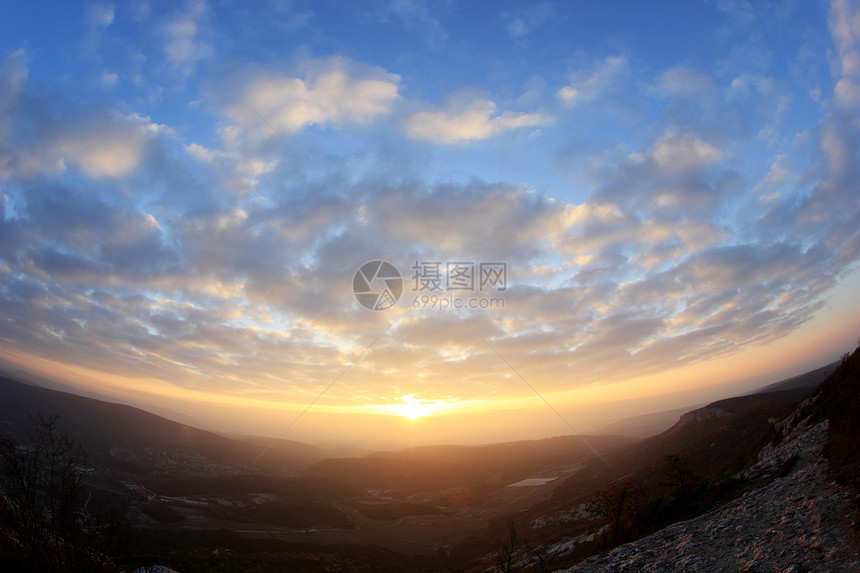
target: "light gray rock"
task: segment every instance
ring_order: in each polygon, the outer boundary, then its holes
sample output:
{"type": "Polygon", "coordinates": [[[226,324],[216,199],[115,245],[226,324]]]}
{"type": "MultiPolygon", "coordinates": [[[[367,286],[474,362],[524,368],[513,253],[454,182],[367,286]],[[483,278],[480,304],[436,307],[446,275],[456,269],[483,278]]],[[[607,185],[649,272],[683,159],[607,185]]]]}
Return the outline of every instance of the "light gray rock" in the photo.
{"type": "Polygon", "coordinates": [[[745,571],[759,573],[860,572],[860,557],[851,546],[845,518],[848,502],[847,494],[827,477],[827,461],[820,453],[827,438],[828,426],[826,421],[813,426],[793,415],[780,424],[788,430],[785,439],[777,445],[763,448],[755,465],[740,475],[753,480],[771,475],[794,456],[798,462],[788,474],[723,506],[699,517],[672,525],[645,538],[619,547],[606,554],[592,557],[569,569],[569,573],[625,572],[660,573],[745,571]]]}

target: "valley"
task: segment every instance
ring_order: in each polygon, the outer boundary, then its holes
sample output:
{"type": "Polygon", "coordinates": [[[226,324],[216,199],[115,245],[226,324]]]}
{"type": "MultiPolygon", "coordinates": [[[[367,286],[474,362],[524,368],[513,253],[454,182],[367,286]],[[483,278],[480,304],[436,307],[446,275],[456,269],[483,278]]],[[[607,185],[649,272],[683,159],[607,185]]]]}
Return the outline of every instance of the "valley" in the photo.
{"type": "Polygon", "coordinates": [[[120,568],[157,563],[188,570],[216,565],[231,570],[246,560],[266,566],[287,559],[307,560],[302,570],[333,570],[346,554],[357,569],[373,565],[377,570],[476,571],[497,566],[501,548],[507,547],[512,572],[546,566],[561,567],[679,520],[692,517],[765,484],[735,477],[755,463],[760,449],[779,437],[774,424],[791,413],[835,367],[809,373],[799,385],[796,378],[758,393],[722,400],[682,414],[671,428],[644,440],[617,435],[561,436],[540,440],[469,446],[445,445],[376,452],[356,457],[329,457],[323,448],[284,440],[227,437],[186,426],[137,409],[30,385],[6,378],[0,381],[5,400],[0,408],[0,420],[7,443],[32,444],[34,429],[70,436],[87,454],[75,462],[81,475],[79,503],[88,516],[110,508],[120,550],[105,547],[120,568]],[[613,518],[612,499],[622,503],[613,518]]]}

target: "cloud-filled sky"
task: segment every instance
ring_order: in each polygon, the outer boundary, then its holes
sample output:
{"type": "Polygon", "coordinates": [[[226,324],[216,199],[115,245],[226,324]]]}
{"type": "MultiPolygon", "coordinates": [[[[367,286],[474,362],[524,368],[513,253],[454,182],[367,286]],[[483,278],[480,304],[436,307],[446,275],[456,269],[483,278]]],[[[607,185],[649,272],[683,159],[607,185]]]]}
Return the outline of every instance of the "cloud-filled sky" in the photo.
{"type": "MultiPolygon", "coordinates": [[[[422,413],[534,406],[535,391],[560,407],[573,404],[575,392],[624,387],[626,393],[601,400],[661,393],[653,379],[699,365],[734,364],[738,356],[796,338],[823,316],[857,317],[856,301],[832,313],[834,294],[849,287],[860,253],[860,10],[856,2],[542,2],[270,2],[197,2],[11,3],[3,7],[0,30],[0,350],[8,360],[88,373],[97,391],[168,405],[195,403],[297,412],[326,392],[312,407],[327,413],[422,413]],[[354,275],[364,262],[387,260],[402,273],[403,294],[392,308],[368,311],[354,296],[354,275]],[[504,265],[506,281],[480,286],[482,266],[504,265]],[[458,271],[473,280],[472,288],[456,290],[458,271]]],[[[844,349],[818,348],[809,332],[807,360],[824,363],[844,349]]],[[[762,373],[724,367],[726,382],[762,373]]],[[[376,277],[368,286],[376,294],[388,283],[376,277]]]]}

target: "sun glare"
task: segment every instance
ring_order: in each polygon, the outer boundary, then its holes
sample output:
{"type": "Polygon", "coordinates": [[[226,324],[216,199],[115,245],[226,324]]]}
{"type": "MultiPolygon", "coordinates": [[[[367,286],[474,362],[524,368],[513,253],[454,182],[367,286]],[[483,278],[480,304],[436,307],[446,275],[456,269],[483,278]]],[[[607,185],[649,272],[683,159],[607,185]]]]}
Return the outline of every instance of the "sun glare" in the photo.
{"type": "Polygon", "coordinates": [[[416,398],[412,393],[401,398],[402,403],[396,404],[391,406],[392,413],[396,415],[411,419],[415,419],[430,416],[438,412],[440,405],[438,401],[416,398]]]}

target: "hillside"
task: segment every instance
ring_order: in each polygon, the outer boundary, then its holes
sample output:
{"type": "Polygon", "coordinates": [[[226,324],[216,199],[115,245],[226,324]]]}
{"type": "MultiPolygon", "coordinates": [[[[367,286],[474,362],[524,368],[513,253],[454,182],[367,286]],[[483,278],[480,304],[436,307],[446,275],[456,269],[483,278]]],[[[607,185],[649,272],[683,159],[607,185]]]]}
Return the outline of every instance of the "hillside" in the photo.
{"type": "Polygon", "coordinates": [[[667,456],[676,456],[683,461],[685,471],[710,480],[724,479],[753,463],[760,448],[773,438],[774,431],[768,419],[785,417],[797,404],[811,393],[812,389],[797,389],[738,397],[718,401],[682,415],[670,429],[615,453],[607,466],[592,460],[583,471],[572,477],[559,489],[554,497],[559,501],[579,497],[588,490],[586,484],[610,483],[624,476],[635,475],[649,483],[659,482],[663,463],[667,456]]]}
{"type": "Polygon", "coordinates": [[[643,573],[665,573],[695,571],[706,573],[719,573],[727,571],[822,572],[851,572],[860,570],[860,557],[851,544],[851,532],[847,529],[845,517],[850,503],[845,490],[828,482],[828,464],[822,458],[822,450],[828,435],[827,420],[811,426],[806,418],[777,446],[764,451],[759,461],[746,472],[747,476],[767,475],[794,459],[791,469],[765,486],[745,493],[742,497],[702,516],[672,525],[646,538],[622,546],[604,555],[589,558],[580,565],[567,569],[567,573],[592,573],[627,570],[643,573]]]}
{"type": "MultiPolygon", "coordinates": [[[[525,531],[538,551],[517,551],[510,571],[528,570],[550,555],[557,565],[594,555],[564,571],[587,573],[602,571],[684,572],[688,571],[835,572],[860,570],[857,537],[860,529],[860,360],[860,348],[851,356],[846,354],[840,363],[825,368],[831,374],[803,400],[804,387],[722,400],[684,415],[672,429],[631,449],[602,470],[571,477],[554,500],[569,511],[547,510],[525,531]],[[680,453],[664,458],[662,480],[656,481],[656,468],[648,470],[647,459],[675,449],[680,453]],[[544,543],[545,525],[571,532],[544,543]],[[609,487],[599,487],[599,474],[616,477],[609,487]],[[613,549],[620,542],[646,535],[649,529],[656,532],[613,549]],[[757,451],[751,464],[744,462],[750,449],[757,451]],[[581,493],[590,488],[591,493],[572,499],[577,485],[581,493]],[[611,509],[613,500],[619,513],[601,513],[601,509],[611,509]],[[780,417],[767,415],[782,409],[780,417]],[[638,535],[631,526],[640,523],[638,535]]],[[[822,375],[823,369],[798,378],[808,381],[822,375]]],[[[792,388],[792,381],[777,387],[792,388]]]]}
{"type": "Polygon", "coordinates": [[[693,518],[743,494],[752,485],[734,476],[756,462],[759,450],[780,437],[775,422],[791,415],[797,405],[814,392],[814,388],[799,388],[737,397],[718,401],[683,414],[671,428],[657,435],[609,453],[606,462],[593,458],[556,488],[548,500],[521,514],[491,523],[487,537],[494,540],[494,544],[476,542],[470,550],[485,555],[469,570],[478,571],[495,563],[500,540],[509,539],[512,523],[519,544],[512,553],[511,571],[537,570],[541,559],[557,568],[575,563],[586,557],[604,552],[622,543],[639,538],[677,521],[693,518]]]}
{"type": "MultiPolygon", "coordinates": [[[[693,409],[701,407],[701,405],[691,406],[639,415],[618,420],[602,428],[596,433],[608,435],[620,435],[638,438],[647,438],[658,434],[672,427],[680,417],[693,409]]],[[[760,394],[786,390],[807,389],[812,389],[816,387],[835,370],[839,363],[838,361],[817,369],[795,376],[769,384],[752,393],[760,394]]]]}
{"type": "Polygon", "coordinates": [[[690,411],[691,407],[686,407],[635,416],[618,420],[600,429],[599,434],[620,435],[643,439],[656,435],[672,427],[682,415],[690,411]]]}
{"type": "Polygon", "coordinates": [[[783,380],[766,386],[758,390],[757,393],[765,393],[775,391],[805,388],[816,388],[837,369],[840,364],[839,360],[806,373],[783,380]]]}
{"type": "MultiPolygon", "coordinates": [[[[253,462],[262,449],[259,443],[229,438],[164,418],[137,408],[30,385],[0,376],[0,393],[3,397],[0,407],[0,434],[23,437],[32,430],[34,417],[58,415],[57,423],[59,430],[77,439],[93,460],[128,471],[147,473],[194,474],[204,470],[219,473],[235,473],[253,462]]],[[[296,472],[324,457],[325,453],[314,446],[281,440],[259,461],[258,470],[282,473],[296,472]]]]}

